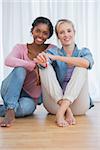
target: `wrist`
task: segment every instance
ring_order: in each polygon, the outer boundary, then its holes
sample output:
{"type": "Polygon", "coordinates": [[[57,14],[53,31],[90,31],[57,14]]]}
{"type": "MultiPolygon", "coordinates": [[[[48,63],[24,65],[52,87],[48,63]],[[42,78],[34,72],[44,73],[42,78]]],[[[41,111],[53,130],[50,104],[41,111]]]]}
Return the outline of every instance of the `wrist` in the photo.
{"type": "Polygon", "coordinates": [[[59,60],[59,56],[55,56],[54,59],[55,60],[59,60]]]}
{"type": "Polygon", "coordinates": [[[46,62],[45,67],[48,67],[49,62],[46,62]]]}

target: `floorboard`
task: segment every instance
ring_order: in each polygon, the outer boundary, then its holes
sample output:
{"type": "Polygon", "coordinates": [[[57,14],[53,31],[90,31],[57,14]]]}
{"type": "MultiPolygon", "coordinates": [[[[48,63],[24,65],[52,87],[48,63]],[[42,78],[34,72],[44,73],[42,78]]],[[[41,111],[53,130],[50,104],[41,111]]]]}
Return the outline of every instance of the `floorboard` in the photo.
{"type": "MultiPolygon", "coordinates": [[[[77,116],[76,119],[77,123],[78,124],[67,127],[61,128],[63,127],[58,127],[55,123],[55,116],[53,115],[49,115],[42,105],[37,108],[34,115],[29,117],[16,119],[14,125],[8,128],[0,128],[0,150],[99,150],[100,148],[100,103],[95,103],[95,107],[88,111],[86,115],[84,116],[77,116]]],[[[2,119],[1,117],[0,120],[2,119]]]]}

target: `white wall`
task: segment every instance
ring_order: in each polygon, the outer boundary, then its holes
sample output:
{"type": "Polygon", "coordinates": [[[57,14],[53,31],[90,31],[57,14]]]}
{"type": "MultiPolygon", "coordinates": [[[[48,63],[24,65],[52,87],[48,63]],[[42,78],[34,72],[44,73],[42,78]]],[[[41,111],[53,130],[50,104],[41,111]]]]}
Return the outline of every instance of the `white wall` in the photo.
{"type": "MultiPolygon", "coordinates": [[[[0,36],[3,36],[3,40],[1,43],[3,42],[3,49],[1,48],[2,51],[0,55],[0,63],[1,69],[0,67],[1,72],[0,73],[1,77],[0,79],[2,79],[8,74],[10,70],[6,67],[5,66],[2,70],[3,62],[3,61],[8,54],[16,43],[26,43],[31,41],[31,36],[30,32],[31,26],[32,21],[38,16],[45,16],[51,19],[52,22],[55,26],[55,24],[58,19],[65,18],[71,19],[74,23],[76,28],[76,41],[79,46],[80,47],[84,47],[82,46],[88,47],[91,51],[93,55],[95,63],[94,67],[93,68],[89,73],[89,83],[90,93],[93,99],[98,100],[100,100],[100,57],[100,5],[100,1],[98,0],[61,0],[63,1],[57,0],[23,0],[3,0],[3,7],[0,6],[0,18],[2,18],[3,26],[3,30],[2,27],[2,23],[0,26],[1,32],[0,36]],[[4,70],[4,75],[3,77],[3,72],[4,70]]],[[[52,38],[48,41],[55,44],[59,44],[54,33],[52,38]]]]}

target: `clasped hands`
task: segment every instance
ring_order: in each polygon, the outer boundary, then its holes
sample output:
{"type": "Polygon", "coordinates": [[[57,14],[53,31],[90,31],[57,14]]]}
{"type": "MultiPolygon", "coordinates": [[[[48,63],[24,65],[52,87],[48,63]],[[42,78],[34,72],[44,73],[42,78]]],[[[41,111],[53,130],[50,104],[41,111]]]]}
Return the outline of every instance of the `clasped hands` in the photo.
{"type": "Polygon", "coordinates": [[[41,53],[39,53],[35,59],[34,57],[34,61],[38,64],[43,65],[41,66],[46,66],[46,65],[49,61],[49,59],[54,60],[55,60],[55,56],[54,55],[43,52],[41,53]]]}

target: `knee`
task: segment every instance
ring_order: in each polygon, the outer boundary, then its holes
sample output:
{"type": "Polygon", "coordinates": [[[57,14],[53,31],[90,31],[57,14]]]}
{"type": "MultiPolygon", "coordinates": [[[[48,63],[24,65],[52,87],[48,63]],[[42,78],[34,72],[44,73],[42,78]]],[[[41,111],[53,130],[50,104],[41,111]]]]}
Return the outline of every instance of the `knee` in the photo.
{"type": "Polygon", "coordinates": [[[14,68],[13,72],[15,76],[15,78],[17,78],[20,82],[20,80],[24,80],[22,79],[26,77],[26,69],[23,67],[17,67],[15,68],[14,68]]]}
{"type": "Polygon", "coordinates": [[[6,80],[2,81],[0,92],[2,99],[5,94],[6,92],[7,85],[5,81],[6,80]]]}
{"type": "Polygon", "coordinates": [[[80,67],[75,67],[74,71],[78,74],[83,74],[81,75],[87,76],[88,74],[88,69],[80,67]]]}
{"type": "Polygon", "coordinates": [[[16,116],[19,117],[21,117],[22,115],[22,117],[30,115],[32,115],[36,108],[36,104],[35,104],[34,100],[26,97],[21,97],[23,98],[20,98],[19,106],[16,112],[16,116]]]}
{"type": "Polygon", "coordinates": [[[10,85],[10,83],[14,82],[12,83],[16,84],[14,83],[22,83],[25,79],[26,75],[26,71],[25,68],[21,67],[18,67],[14,68],[12,72],[2,81],[1,88],[0,92],[2,97],[2,99],[10,85]]]}
{"type": "Polygon", "coordinates": [[[47,64],[49,65],[45,68],[39,68],[39,72],[41,73],[42,72],[47,72],[45,73],[49,72],[49,73],[53,71],[54,71],[53,66],[51,64],[47,64]]]}
{"type": "Polygon", "coordinates": [[[87,69],[82,67],[76,67],[74,68],[78,71],[84,72],[87,72],[87,69]]]}

